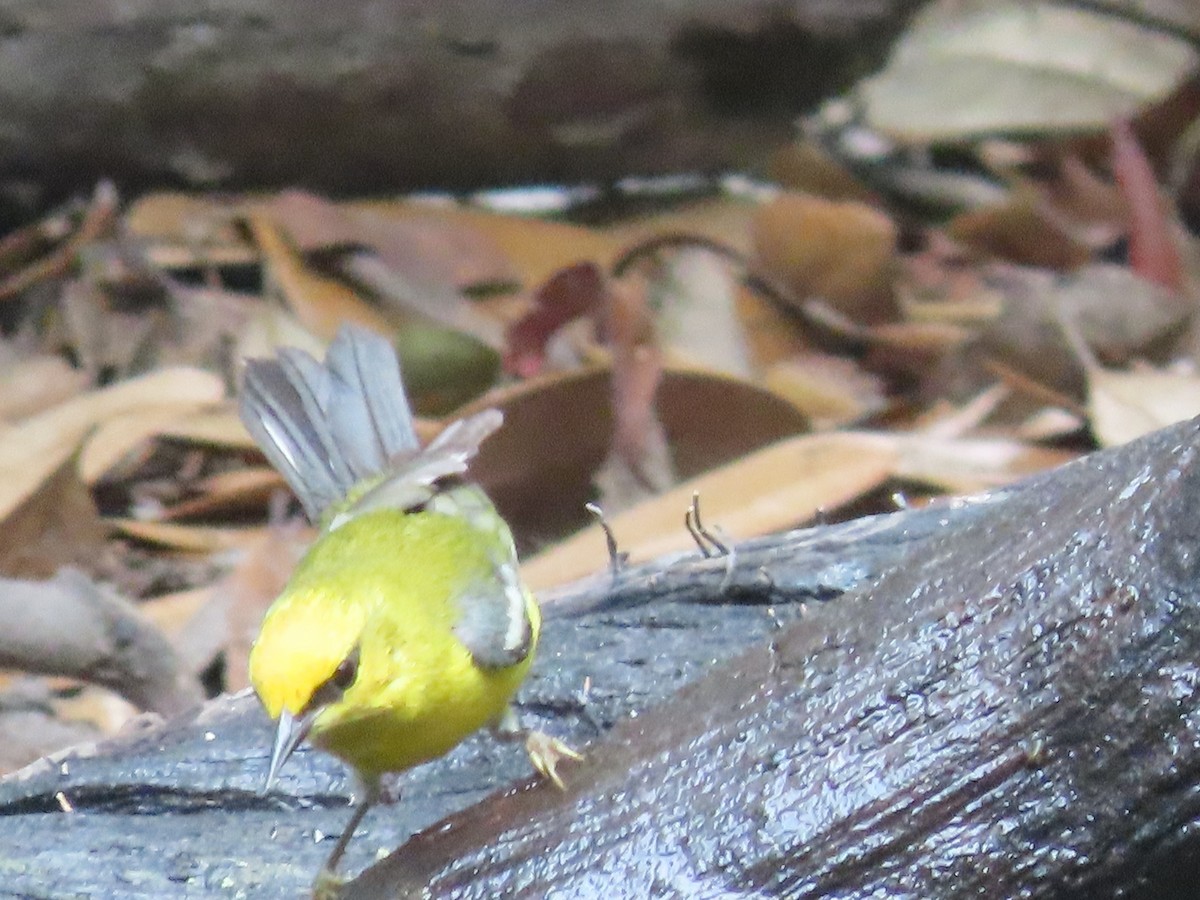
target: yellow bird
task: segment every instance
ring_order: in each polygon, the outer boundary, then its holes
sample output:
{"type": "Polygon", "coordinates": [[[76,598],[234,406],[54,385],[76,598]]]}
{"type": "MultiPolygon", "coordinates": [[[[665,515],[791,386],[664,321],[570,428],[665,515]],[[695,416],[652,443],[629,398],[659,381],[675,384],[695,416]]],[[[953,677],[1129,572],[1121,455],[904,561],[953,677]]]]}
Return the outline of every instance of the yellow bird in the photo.
{"type": "Polygon", "coordinates": [[[336,884],[335,869],[364,814],[380,798],[381,777],[441,756],[477,729],[490,725],[502,738],[523,734],[534,766],[561,786],[555,767],[562,757],[580,758],[568,746],[539,733],[521,731],[508,704],[529,670],[538,638],[541,616],[532,594],[522,585],[512,534],[481,489],[464,481],[468,461],[502,421],[498,410],[488,410],[451,425],[424,450],[419,447],[393,347],[384,338],[358,327],[344,326],[330,346],[323,366],[301,349],[283,348],[276,359],[246,361],[240,415],[258,444],[294,490],[320,534],[265,617],[249,659],[250,680],[269,715],[279,721],[266,784],[268,790],[287,758],[304,738],[348,763],[361,780],[361,800],[318,878],[317,886],[336,884]]]}

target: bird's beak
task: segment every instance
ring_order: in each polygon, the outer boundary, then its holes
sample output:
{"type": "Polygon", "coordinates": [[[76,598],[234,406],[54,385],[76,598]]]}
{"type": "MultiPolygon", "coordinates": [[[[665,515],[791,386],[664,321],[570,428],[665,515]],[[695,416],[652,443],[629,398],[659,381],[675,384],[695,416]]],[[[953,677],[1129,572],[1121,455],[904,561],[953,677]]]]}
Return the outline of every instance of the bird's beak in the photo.
{"type": "Polygon", "coordinates": [[[314,717],[310,714],[295,717],[285,708],[280,715],[267,778],[262,790],[264,794],[270,790],[282,766],[309,732],[314,717]]]}

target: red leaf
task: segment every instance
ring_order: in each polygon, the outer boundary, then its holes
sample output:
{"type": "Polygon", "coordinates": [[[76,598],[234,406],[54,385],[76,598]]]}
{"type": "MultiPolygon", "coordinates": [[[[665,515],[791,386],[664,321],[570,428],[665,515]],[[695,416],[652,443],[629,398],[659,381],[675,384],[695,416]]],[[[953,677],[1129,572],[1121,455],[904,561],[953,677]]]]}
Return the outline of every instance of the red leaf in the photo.
{"type": "Polygon", "coordinates": [[[563,268],[550,277],[534,294],[534,307],[524,316],[509,327],[507,334],[507,349],[504,362],[505,370],[511,374],[524,378],[537,374],[544,364],[546,345],[555,332],[568,322],[602,308],[606,298],[607,288],[600,270],[594,263],[586,262],[563,268]]]}
{"type": "Polygon", "coordinates": [[[1128,208],[1129,258],[1130,266],[1140,277],[1174,291],[1182,290],[1184,283],[1183,267],[1159,193],[1157,182],[1152,169],[1127,120],[1119,119],[1112,124],[1112,167],[1118,188],[1128,208]]]}

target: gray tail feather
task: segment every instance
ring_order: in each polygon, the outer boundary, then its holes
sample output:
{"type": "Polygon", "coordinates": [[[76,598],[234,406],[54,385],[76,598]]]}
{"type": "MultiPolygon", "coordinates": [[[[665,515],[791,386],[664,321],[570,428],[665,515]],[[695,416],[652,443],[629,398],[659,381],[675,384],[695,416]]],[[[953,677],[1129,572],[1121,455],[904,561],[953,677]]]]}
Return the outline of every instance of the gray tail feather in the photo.
{"type": "Polygon", "coordinates": [[[270,462],[280,471],[301,501],[309,517],[316,523],[327,508],[341,501],[356,482],[383,473],[396,458],[415,454],[420,449],[393,346],[384,338],[359,326],[343,325],[330,346],[323,366],[305,351],[291,347],[280,351],[277,359],[253,359],[246,362],[240,404],[241,419],[270,462]]]}

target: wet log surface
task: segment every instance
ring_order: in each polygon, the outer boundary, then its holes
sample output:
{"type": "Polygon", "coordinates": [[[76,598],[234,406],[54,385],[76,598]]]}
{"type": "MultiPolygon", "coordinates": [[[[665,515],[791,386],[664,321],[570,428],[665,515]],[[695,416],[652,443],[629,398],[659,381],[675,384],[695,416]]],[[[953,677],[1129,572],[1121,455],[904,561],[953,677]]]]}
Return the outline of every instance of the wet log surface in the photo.
{"type": "MultiPolygon", "coordinates": [[[[566,793],[528,781],[488,794],[526,772],[519,751],[480,739],[409,776],[401,804],[372,812],[347,861],[353,871],[426,828],[348,888],[347,897],[431,896],[960,897],[1188,896],[1200,873],[1194,826],[1200,813],[1200,609],[1196,550],[1200,516],[1199,426],[1192,421],[971,502],[898,514],[741,545],[734,560],[685,558],[625,572],[614,586],[604,578],[572,591],[547,629],[540,665],[523,696],[524,711],[549,730],[587,745],[588,761],[568,770],[566,793]],[[579,689],[586,675],[593,687],[585,704],[579,689]],[[767,603],[786,624],[777,631],[767,603]]],[[[216,702],[198,714],[28,769],[0,783],[1,889],[38,896],[300,896],[344,819],[349,783],[339,766],[317,753],[300,753],[274,796],[258,797],[270,735],[250,697],[216,702]]]]}

